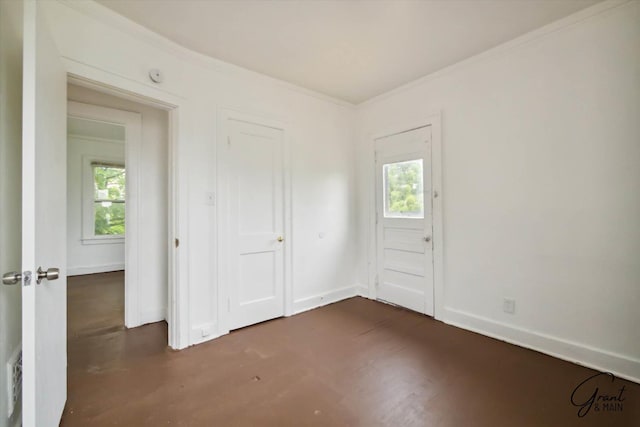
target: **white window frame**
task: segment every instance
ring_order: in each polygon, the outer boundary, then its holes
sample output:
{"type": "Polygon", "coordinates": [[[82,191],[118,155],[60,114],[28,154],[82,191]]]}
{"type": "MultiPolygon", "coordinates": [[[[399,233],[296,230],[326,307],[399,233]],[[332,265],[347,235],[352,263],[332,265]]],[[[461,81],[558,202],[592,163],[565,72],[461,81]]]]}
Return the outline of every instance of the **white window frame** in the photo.
{"type": "Polygon", "coordinates": [[[109,244],[121,244],[125,242],[125,235],[95,235],[94,188],[94,178],[93,165],[97,163],[101,163],[125,166],[125,161],[124,157],[117,157],[97,156],[83,156],[82,177],[82,245],[109,244]]]}

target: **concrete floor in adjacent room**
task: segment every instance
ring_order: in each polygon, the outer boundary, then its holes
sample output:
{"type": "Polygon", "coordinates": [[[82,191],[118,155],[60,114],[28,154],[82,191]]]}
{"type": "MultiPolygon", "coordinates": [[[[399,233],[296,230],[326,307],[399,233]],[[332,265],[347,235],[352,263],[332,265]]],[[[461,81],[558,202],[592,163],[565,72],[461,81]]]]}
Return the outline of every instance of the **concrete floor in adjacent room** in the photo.
{"type": "MultiPolygon", "coordinates": [[[[427,316],[357,297],[288,318],[278,319],[239,330],[218,339],[179,352],[167,348],[167,325],[162,322],[127,330],[123,327],[123,272],[118,272],[68,278],[68,399],[62,421],[63,426],[461,426],[640,426],[640,385],[619,379],[599,382],[599,393],[617,394],[624,385],[622,410],[614,412],[592,410],[580,419],[569,398],[576,386],[596,371],[438,322],[427,316]]],[[[593,387],[577,396],[584,402],[594,391],[593,387]]]]}

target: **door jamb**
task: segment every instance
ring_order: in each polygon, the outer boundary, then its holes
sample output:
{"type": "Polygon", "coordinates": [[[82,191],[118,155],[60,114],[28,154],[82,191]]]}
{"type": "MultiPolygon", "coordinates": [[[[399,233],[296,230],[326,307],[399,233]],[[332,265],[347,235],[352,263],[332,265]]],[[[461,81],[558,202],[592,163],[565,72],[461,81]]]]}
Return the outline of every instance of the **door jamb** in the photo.
{"type": "Polygon", "coordinates": [[[227,124],[230,119],[256,124],[277,129],[283,131],[283,172],[284,234],[285,238],[283,250],[284,266],[284,316],[293,316],[293,285],[292,252],[293,233],[292,220],[292,194],[290,153],[291,149],[290,130],[286,122],[281,121],[253,113],[247,113],[229,108],[220,108],[218,112],[217,142],[215,147],[216,157],[216,199],[217,203],[216,216],[217,230],[215,265],[218,296],[217,300],[218,316],[218,335],[228,334],[230,330],[229,319],[230,304],[229,295],[229,282],[227,266],[229,261],[228,254],[229,235],[228,231],[229,213],[228,181],[226,147],[228,143],[229,131],[227,124]]]}
{"type": "Polygon", "coordinates": [[[432,222],[433,232],[434,311],[434,318],[442,321],[444,313],[444,234],[443,230],[442,153],[441,113],[437,112],[420,119],[394,125],[370,133],[367,139],[369,143],[368,152],[368,161],[371,167],[367,169],[369,173],[368,203],[369,221],[368,254],[368,297],[375,300],[377,296],[376,281],[378,270],[377,243],[378,237],[376,219],[377,201],[376,186],[376,154],[375,140],[425,126],[431,126],[431,146],[432,200],[433,218],[432,222]]]}
{"type": "Polygon", "coordinates": [[[189,285],[188,278],[188,256],[186,248],[178,247],[178,239],[188,233],[188,205],[181,200],[186,200],[187,190],[187,180],[180,177],[180,170],[188,170],[183,164],[186,160],[184,143],[186,139],[184,121],[180,113],[186,106],[185,99],[149,85],[145,85],[105,71],[62,57],[67,72],[68,82],[104,93],[168,111],[169,136],[168,141],[168,238],[166,243],[168,248],[168,292],[167,305],[168,345],[174,349],[183,349],[190,345],[189,338],[190,324],[188,314],[189,285]]]}

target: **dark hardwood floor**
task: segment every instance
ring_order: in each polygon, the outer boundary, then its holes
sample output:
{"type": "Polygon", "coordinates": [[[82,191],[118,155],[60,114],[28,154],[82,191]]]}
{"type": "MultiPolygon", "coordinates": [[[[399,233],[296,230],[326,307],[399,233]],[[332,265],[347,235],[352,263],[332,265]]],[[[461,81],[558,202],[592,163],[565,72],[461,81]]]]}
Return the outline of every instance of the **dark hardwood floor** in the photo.
{"type": "Polygon", "coordinates": [[[282,318],[243,329],[207,343],[178,352],[167,349],[167,325],[163,322],[128,330],[123,327],[123,276],[122,272],[69,278],[68,399],[62,422],[63,426],[455,426],[640,426],[640,385],[619,379],[597,378],[574,397],[585,402],[598,386],[600,394],[617,394],[624,385],[622,411],[604,411],[593,408],[581,419],[570,400],[574,388],[596,371],[437,322],[428,317],[363,298],[354,298],[288,318],[282,318]]]}

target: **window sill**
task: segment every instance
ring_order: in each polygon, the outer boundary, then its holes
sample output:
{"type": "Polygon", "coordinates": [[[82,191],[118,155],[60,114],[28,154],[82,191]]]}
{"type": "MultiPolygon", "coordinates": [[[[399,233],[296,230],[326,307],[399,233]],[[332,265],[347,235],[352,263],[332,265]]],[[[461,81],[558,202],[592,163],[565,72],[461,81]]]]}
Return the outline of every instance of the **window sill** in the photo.
{"type": "Polygon", "coordinates": [[[82,245],[94,245],[115,244],[122,244],[125,242],[125,238],[120,236],[106,236],[104,237],[99,237],[85,238],[81,239],[82,245]]]}

